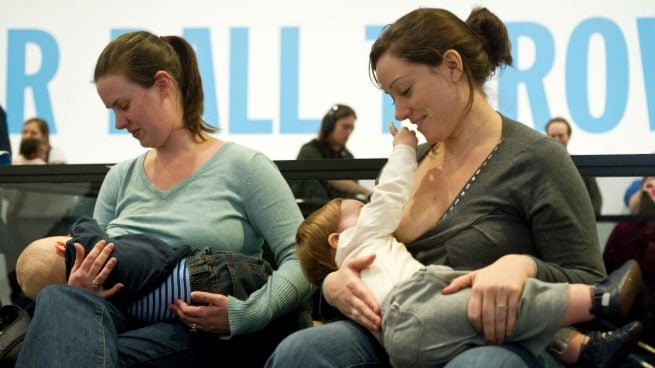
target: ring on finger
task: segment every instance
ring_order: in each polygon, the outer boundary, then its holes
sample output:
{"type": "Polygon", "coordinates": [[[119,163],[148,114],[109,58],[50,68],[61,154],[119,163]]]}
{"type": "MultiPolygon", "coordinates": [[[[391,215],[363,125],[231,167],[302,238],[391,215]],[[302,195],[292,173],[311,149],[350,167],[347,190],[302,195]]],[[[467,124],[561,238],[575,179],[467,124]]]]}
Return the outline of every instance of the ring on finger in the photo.
{"type": "Polygon", "coordinates": [[[91,286],[95,289],[99,288],[100,286],[100,284],[97,279],[94,279],[91,284],[91,286]]]}
{"type": "Polygon", "coordinates": [[[503,311],[507,311],[508,307],[506,304],[499,304],[496,306],[499,310],[503,311]]]}

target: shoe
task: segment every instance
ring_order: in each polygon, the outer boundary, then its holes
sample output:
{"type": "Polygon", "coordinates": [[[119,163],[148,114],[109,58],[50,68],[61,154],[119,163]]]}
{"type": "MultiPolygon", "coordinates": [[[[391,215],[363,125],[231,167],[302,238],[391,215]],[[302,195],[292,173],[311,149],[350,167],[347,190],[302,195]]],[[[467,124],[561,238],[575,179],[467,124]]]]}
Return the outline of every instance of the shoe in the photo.
{"type": "Polygon", "coordinates": [[[613,272],[607,277],[594,285],[592,305],[590,312],[598,319],[616,320],[625,317],[628,313],[637,295],[641,288],[642,279],[639,264],[634,260],[628,260],[618,269],[613,272]]]}
{"type": "Polygon", "coordinates": [[[601,368],[613,368],[618,366],[625,357],[631,353],[638,342],[643,330],[642,324],[638,321],[634,321],[614,331],[607,332],[593,331],[588,336],[588,341],[582,345],[580,356],[576,365],[580,367],[601,368]]]}

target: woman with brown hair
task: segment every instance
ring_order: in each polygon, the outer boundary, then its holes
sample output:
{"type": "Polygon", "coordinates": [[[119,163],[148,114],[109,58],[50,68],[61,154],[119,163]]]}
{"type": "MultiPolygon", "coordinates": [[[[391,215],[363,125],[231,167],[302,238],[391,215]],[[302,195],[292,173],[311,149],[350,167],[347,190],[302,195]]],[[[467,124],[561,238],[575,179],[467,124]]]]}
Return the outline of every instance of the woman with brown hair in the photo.
{"type": "MultiPolygon", "coordinates": [[[[178,318],[145,326],[138,324],[106,299],[121,291],[121,284],[103,286],[113,267],[121,267],[120,260],[111,257],[112,247],[100,243],[88,253],[79,267],[73,270],[66,285],[50,285],[38,293],[33,319],[18,360],[18,366],[39,367],[145,366],[167,367],[220,365],[227,366],[257,366],[263,363],[279,340],[297,327],[294,310],[303,304],[314,290],[304,277],[294,253],[295,231],[303,218],[286,183],[275,165],[260,152],[211,136],[215,129],[203,121],[203,90],[195,52],[188,42],[177,36],[157,36],[147,32],[131,32],[118,37],[106,45],[96,64],[94,79],[101,101],[116,114],[116,129],[126,129],[147,151],[138,157],[115,164],[104,178],[92,216],[110,237],[142,233],[157,237],[174,248],[186,243],[194,249],[232,252],[250,256],[262,256],[264,244],[269,246],[277,267],[264,285],[244,300],[216,293],[192,291],[190,300],[178,299],[168,306],[178,318]]],[[[189,264],[189,280],[171,281],[171,290],[187,287],[204,270],[189,264]]]]}
{"type": "MultiPolygon", "coordinates": [[[[501,343],[514,331],[519,298],[528,277],[548,282],[593,283],[606,275],[602,262],[592,206],[579,174],[565,149],[553,140],[496,112],[486,98],[484,84],[498,68],[512,63],[511,48],[506,28],[500,19],[485,8],[475,8],[465,22],[445,9],[420,8],[405,15],[387,27],[373,45],[370,54],[370,69],[375,82],[394,100],[396,120],[409,120],[428,142],[416,152],[420,161],[415,177],[415,184],[394,235],[424,265],[447,265],[457,270],[475,270],[453,280],[442,292],[453,293],[464,288],[472,288],[467,315],[475,329],[481,332],[489,345],[467,350],[448,363],[446,367],[509,367],[562,366],[551,354],[534,357],[519,346],[501,343]]],[[[379,304],[360,279],[359,272],[372,263],[372,257],[361,256],[354,259],[327,277],[322,287],[325,300],[350,319],[298,332],[283,341],[268,362],[271,367],[320,367],[389,366],[386,353],[368,330],[377,331],[381,324],[379,304]]]]}

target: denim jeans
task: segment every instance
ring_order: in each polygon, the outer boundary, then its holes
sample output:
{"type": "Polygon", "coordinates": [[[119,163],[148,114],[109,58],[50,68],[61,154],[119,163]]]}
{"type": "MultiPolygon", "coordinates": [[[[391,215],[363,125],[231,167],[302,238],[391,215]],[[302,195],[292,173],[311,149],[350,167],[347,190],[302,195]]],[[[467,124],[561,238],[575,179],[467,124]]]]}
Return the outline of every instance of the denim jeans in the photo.
{"type": "MultiPolygon", "coordinates": [[[[320,326],[299,331],[289,336],[280,343],[267,362],[266,368],[300,368],[304,367],[323,368],[390,367],[387,356],[383,348],[370,333],[360,326],[353,322],[345,320],[330,323],[320,326]]],[[[498,368],[513,367],[522,368],[543,367],[550,368],[564,366],[552,356],[547,353],[535,358],[527,350],[515,345],[504,345],[500,346],[485,346],[473,348],[462,353],[448,363],[445,367],[450,368],[466,368],[475,367],[498,368]]]]}
{"type": "Polygon", "coordinates": [[[175,319],[144,326],[138,324],[108,301],[89,291],[65,285],[52,285],[42,290],[37,297],[34,315],[21,349],[16,367],[186,367],[215,365],[220,363],[221,367],[262,366],[277,344],[290,333],[307,325],[299,325],[299,315],[308,315],[304,305],[290,313],[273,320],[266,329],[246,336],[237,336],[229,340],[221,340],[215,335],[200,332],[192,333],[187,326],[175,319]]]}
{"type": "Polygon", "coordinates": [[[191,291],[203,291],[226,295],[231,295],[239,299],[244,300],[253,292],[261,288],[267,281],[273,270],[268,262],[260,258],[224,251],[214,251],[208,247],[201,251],[197,249],[187,260],[191,287],[191,291]]]}
{"type": "Polygon", "coordinates": [[[38,293],[35,312],[20,352],[16,367],[118,367],[143,366],[174,367],[194,365],[194,360],[192,335],[185,326],[176,320],[172,320],[128,331],[131,326],[126,315],[112,304],[93,293],[86,290],[65,285],[52,285],[38,293]]]}
{"type": "Polygon", "coordinates": [[[21,348],[16,367],[62,367],[75,365],[82,367],[118,367],[117,340],[118,335],[126,326],[126,316],[110,303],[95,294],[85,290],[65,285],[52,285],[42,290],[37,297],[35,312],[21,348]]]}

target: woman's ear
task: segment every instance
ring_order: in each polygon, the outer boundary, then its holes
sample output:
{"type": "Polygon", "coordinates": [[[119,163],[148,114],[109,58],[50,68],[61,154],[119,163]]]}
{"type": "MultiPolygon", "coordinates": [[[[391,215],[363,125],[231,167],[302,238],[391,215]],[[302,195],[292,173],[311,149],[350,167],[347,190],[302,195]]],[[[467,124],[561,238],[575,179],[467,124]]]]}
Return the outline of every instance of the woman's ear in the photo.
{"type": "Polygon", "coordinates": [[[328,237],[328,243],[330,247],[331,248],[335,250],[337,249],[339,237],[339,233],[331,233],[328,237]]]}
{"type": "Polygon", "coordinates": [[[448,69],[450,76],[452,82],[458,82],[462,76],[463,72],[463,62],[460,54],[456,50],[450,49],[443,54],[442,64],[448,69]]]}
{"type": "Polygon", "coordinates": [[[174,86],[173,81],[169,73],[165,71],[161,71],[156,72],[155,77],[155,81],[154,83],[158,90],[161,94],[166,95],[170,94],[174,86]]]}

